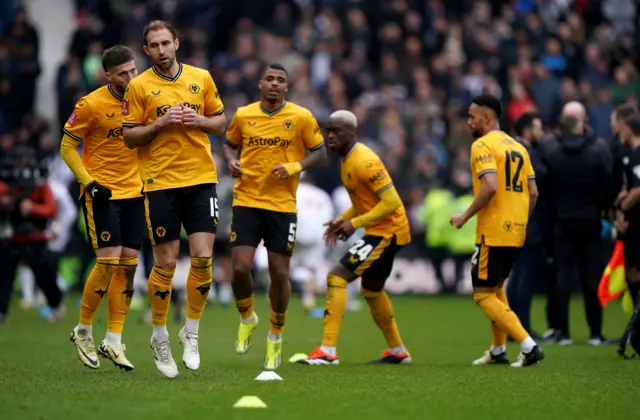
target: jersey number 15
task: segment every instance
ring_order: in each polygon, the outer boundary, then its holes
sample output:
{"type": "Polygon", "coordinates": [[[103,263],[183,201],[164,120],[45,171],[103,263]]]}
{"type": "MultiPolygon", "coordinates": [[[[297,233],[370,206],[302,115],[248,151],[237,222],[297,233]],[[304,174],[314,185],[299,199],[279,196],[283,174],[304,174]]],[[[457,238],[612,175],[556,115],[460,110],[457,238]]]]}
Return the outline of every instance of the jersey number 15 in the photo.
{"type": "Polygon", "coordinates": [[[505,187],[507,191],[522,192],[523,190],[523,183],[520,178],[521,172],[524,162],[524,157],[520,152],[508,150],[505,153],[505,187]]]}

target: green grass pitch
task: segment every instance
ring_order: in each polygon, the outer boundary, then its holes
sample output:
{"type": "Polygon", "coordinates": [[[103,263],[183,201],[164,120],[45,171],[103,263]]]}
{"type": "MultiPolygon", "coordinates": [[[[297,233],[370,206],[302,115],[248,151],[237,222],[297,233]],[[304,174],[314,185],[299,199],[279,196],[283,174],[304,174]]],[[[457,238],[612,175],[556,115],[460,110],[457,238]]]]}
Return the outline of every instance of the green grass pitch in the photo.
{"type": "MultiPolygon", "coordinates": [[[[490,338],[489,323],[469,297],[394,297],[393,302],[401,333],[414,359],[412,366],[373,366],[365,364],[385,349],[385,343],[366,309],[345,314],[339,349],[341,366],[294,366],[285,361],[295,352],[310,352],[320,341],[322,320],[304,316],[297,301],[292,301],[285,330],[284,362],[277,372],[284,380],[276,382],[257,382],[253,379],[261,372],[268,324],[268,310],[263,298],[258,298],[257,309],[262,319],[248,355],[236,355],[232,350],[239,317],[233,308],[224,310],[213,304],[207,308],[200,330],[201,369],[197,372],[187,372],[181,362],[182,347],[174,340],[180,324],[170,323],[173,354],[180,367],[180,376],[175,380],[166,380],[156,371],[149,346],[151,328],[138,322],[142,312],[132,312],[125,328],[126,353],[137,368],[131,373],[123,373],[103,359],[99,371],[90,371],[80,365],[68,335],[77,318],[77,310],[71,307],[64,322],[49,326],[33,311],[24,311],[14,304],[11,322],[0,327],[0,416],[3,420],[24,419],[241,419],[389,419],[395,417],[399,419],[594,419],[633,418],[640,393],[640,362],[620,360],[615,346],[591,347],[583,344],[587,337],[583,306],[578,299],[572,303],[573,347],[543,346],[547,358],[541,365],[517,370],[507,366],[473,367],[469,364],[486,349],[490,338]],[[267,409],[233,409],[233,404],[244,395],[259,396],[267,405],[267,409]]],[[[616,302],[605,310],[605,333],[612,337],[620,334],[627,319],[616,302]]],[[[94,336],[97,343],[102,339],[106,326],[106,305],[105,301],[94,323],[94,336]]],[[[539,331],[544,330],[543,301],[537,300],[534,306],[533,322],[539,331]]],[[[510,344],[509,353],[514,360],[519,348],[510,344]]]]}

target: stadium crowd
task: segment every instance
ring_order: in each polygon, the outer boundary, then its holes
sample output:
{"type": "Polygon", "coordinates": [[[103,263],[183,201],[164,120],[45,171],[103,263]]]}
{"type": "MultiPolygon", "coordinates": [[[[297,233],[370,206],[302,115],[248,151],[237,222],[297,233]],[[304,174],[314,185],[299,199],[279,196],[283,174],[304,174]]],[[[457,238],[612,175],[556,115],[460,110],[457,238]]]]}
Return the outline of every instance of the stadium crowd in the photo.
{"type": "MultiPolygon", "coordinates": [[[[7,10],[17,2],[3,2],[0,49],[0,153],[5,156],[18,145],[28,145],[40,159],[55,163],[48,168],[77,196],[77,184],[63,171],[55,171],[60,131],[78,99],[105,82],[100,59],[103,49],[120,42],[134,49],[139,70],[151,65],[141,48],[141,30],[150,19],[164,19],[175,23],[180,39],[180,61],[210,70],[223,98],[228,119],[241,106],[259,98],[256,82],[265,63],[279,62],[288,70],[293,84],[286,99],[310,109],[322,126],[334,109],[351,109],[357,115],[359,138],[381,155],[411,216],[413,243],[402,252],[407,257],[441,260],[453,254],[461,270],[473,250],[473,233],[464,246],[450,234],[431,234],[440,223],[426,209],[430,193],[445,190],[464,200],[470,195],[469,147],[473,139],[467,127],[467,108],[472,96],[488,92],[500,98],[505,106],[502,128],[511,132],[516,120],[526,112],[537,111],[548,134],[556,128],[563,105],[576,100],[587,106],[590,126],[600,138],[611,139],[610,116],[616,106],[625,102],[637,105],[640,91],[636,0],[547,0],[479,1],[410,0],[224,1],[188,0],[182,1],[76,0],[75,31],[56,79],[57,121],[44,121],[34,113],[35,87],[40,70],[38,33],[23,9],[7,10]]],[[[338,159],[333,155],[329,165],[311,172],[317,186],[331,194],[340,185],[338,159]]],[[[228,181],[222,158],[222,138],[211,138],[221,182],[228,181]]],[[[69,252],[88,255],[82,234],[75,232],[69,242],[69,252]]]]}

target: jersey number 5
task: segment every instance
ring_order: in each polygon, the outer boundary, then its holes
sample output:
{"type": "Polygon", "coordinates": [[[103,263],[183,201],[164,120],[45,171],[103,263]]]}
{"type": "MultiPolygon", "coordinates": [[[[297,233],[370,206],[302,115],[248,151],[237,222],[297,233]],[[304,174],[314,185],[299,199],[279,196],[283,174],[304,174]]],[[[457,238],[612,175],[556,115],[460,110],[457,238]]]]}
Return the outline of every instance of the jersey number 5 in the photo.
{"type": "Polygon", "coordinates": [[[295,242],[296,234],[296,223],[290,223],[289,230],[288,241],[289,243],[293,243],[295,242]]]}
{"type": "Polygon", "coordinates": [[[524,162],[524,157],[520,152],[507,150],[505,153],[505,187],[507,191],[522,192],[523,190],[523,183],[520,177],[521,172],[524,162]]]}

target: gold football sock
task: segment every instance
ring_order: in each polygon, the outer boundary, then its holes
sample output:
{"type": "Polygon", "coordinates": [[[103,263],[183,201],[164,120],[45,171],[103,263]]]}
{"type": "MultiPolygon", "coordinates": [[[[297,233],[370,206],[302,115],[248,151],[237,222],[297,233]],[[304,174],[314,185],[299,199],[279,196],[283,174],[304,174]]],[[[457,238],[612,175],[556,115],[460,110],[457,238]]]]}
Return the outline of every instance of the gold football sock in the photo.
{"type": "Polygon", "coordinates": [[[382,332],[388,344],[389,348],[394,348],[402,345],[402,341],[394,318],[392,306],[387,294],[384,290],[377,292],[371,291],[363,288],[362,293],[369,306],[372,315],[376,323],[382,332]]]}
{"type": "MultiPolygon", "coordinates": [[[[497,325],[494,321],[491,321],[492,341],[492,346],[502,346],[506,345],[507,336],[507,332],[499,327],[497,325]]],[[[496,297],[508,307],[508,303],[504,287],[501,287],[496,290],[496,297]]]]}
{"type": "Polygon", "coordinates": [[[130,257],[123,257],[119,259],[120,264],[117,268],[112,278],[108,294],[108,331],[112,333],[122,334],[124,324],[126,316],[129,310],[133,293],[133,284],[138,262],[138,256],[132,256],[130,257]]]}
{"type": "Polygon", "coordinates": [[[80,324],[88,326],[92,325],[94,317],[102,299],[107,292],[110,282],[119,264],[119,258],[107,258],[97,257],[96,263],[87,280],[84,287],[80,311],[80,315],[79,320],[80,324]]]}
{"type": "Polygon", "coordinates": [[[474,301],[496,325],[500,329],[507,332],[518,344],[530,335],[525,330],[522,326],[519,319],[511,309],[497,297],[496,293],[474,293],[474,301]]]}
{"type": "Polygon", "coordinates": [[[172,280],[175,272],[175,268],[163,268],[154,266],[148,281],[148,293],[152,315],[152,321],[153,325],[158,327],[165,326],[167,322],[168,312],[170,302],[170,298],[172,290],[172,280]]]}
{"type": "Polygon", "coordinates": [[[247,320],[252,318],[254,313],[253,306],[253,295],[243,299],[236,299],[235,303],[238,311],[240,315],[243,320],[247,320]]]}
{"type": "Polygon", "coordinates": [[[344,279],[336,275],[330,274],[327,277],[327,289],[324,316],[323,335],[322,346],[336,347],[337,345],[341,324],[347,305],[347,286],[348,282],[344,279]]]}
{"type": "Polygon", "coordinates": [[[277,313],[271,310],[270,321],[270,325],[269,334],[280,335],[282,334],[282,330],[284,326],[286,318],[286,313],[277,313]]]}
{"type": "Polygon", "coordinates": [[[200,257],[191,257],[191,265],[186,285],[187,291],[187,319],[196,320],[200,319],[206,305],[207,299],[212,283],[212,258],[200,257]]]}

